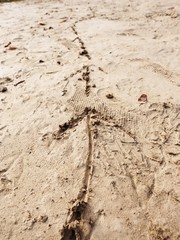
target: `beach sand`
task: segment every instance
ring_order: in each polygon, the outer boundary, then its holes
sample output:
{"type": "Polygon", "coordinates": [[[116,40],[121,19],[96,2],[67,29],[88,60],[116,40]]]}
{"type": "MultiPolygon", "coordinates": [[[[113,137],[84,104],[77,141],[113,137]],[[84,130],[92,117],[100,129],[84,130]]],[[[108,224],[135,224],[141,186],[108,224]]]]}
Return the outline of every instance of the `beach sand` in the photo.
{"type": "Polygon", "coordinates": [[[180,161],[180,4],[178,0],[155,1],[149,0],[89,0],[35,1],[0,2],[0,240],[26,240],[82,240],[175,240],[180,239],[180,187],[179,167],[180,161]]]}

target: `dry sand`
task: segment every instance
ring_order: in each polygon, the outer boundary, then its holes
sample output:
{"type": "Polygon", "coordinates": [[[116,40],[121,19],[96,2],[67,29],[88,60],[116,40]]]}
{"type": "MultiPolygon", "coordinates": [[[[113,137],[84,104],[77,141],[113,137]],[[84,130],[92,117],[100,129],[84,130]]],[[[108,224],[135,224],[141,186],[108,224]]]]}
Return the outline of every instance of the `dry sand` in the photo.
{"type": "Polygon", "coordinates": [[[89,240],[180,240],[180,179],[179,174],[180,152],[180,0],[112,0],[92,0],[88,2],[84,0],[44,1],[37,0],[0,3],[0,209],[0,240],[26,240],[76,240],[80,239],[89,240]]]}

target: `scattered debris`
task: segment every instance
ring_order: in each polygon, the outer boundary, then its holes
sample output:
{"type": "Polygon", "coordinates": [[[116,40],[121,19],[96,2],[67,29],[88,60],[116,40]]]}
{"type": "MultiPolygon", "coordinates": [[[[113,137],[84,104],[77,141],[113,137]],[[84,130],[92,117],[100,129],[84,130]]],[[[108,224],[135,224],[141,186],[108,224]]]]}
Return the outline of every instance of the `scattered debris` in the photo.
{"type": "Polygon", "coordinates": [[[14,81],[10,78],[8,77],[2,77],[4,78],[0,78],[0,85],[6,84],[14,81]]]}
{"type": "Polygon", "coordinates": [[[47,24],[40,22],[42,23],[39,23],[40,26],[45,26],[47,24]]]}
{"type": "Polygon", "coordinates": [[[12,50],[16,50],[17,48],[13,46],[9,46],[9,48],[7,49],[12,50]]]}
{"type": "Polygon", "coordinates": [[[165,109],[170,108],[170,104],[164,102],[163,105],[163,106],[165,109]]]}
{"type": "Polygon", "coordinates": [[[138,99],[139,102],[145,102],[143,103],[147,102],[147,95],[146,94],[142,94],[138,99]]]}
{"type": "Polygon", "coordinates": [[[68,17],[63,17],[61,21],[59,22],[61,23],[66,22],[68,19],[68,17]]]}
{"type": "Polygon", "coordinates": [[[70,122],[66,122],[68,123],[64,123],[63,125],[59,125],[59,131],[60,133],[65,132],[70,126],[71,128],[71,126],[70,122]]]}
{"type": "Polygon", "coordinates": [[[98,67],[99,70],[103,72],[105,71],[100,67],[98,67]]]}
{"type": "Polygon", "coordinates": [[[6,48],[10,46],[11,44],[11,42],[8,43],[8,44],[4,46],[6,48]]]}
{"type": "Polygon", "coordinates": [[[21,80],[23,81],[20,81],[14,84],[14,86],[18,86],[20,84],[25,82],[25,80],[21,80]]]}
{"type": "Polygon", "coordinates": [[[67,91],[65,88],[62,92],[62,96],[66,95],[67,91]]]}

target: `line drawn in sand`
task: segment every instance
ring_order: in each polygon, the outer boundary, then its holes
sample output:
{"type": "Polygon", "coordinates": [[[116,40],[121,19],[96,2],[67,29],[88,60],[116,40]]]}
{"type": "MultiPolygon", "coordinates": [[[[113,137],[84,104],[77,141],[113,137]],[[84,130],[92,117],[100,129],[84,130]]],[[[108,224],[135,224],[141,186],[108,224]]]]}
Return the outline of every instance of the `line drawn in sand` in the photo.
{"type": "MultiPolygon", "coordinates": [[[[158,162],[152,163],[151,159],[144,155],[142,148],[143,143],[139,141],[140,137],[138,130],[139,124],[142,124],[146,116],[140,116],[135,113],[130,113],[123,108],[119,107],[118,109],[115,107],[109,106],[104,102],[99,99],[96,95],[91,92],[88,96],[82,88],[76,88],[75,95],[67,102],[74,112],[74,117],[64,124],[59,126],[59,130],[54,135],[55,140],[63,138],[63,135],[71,129],[78,126],[78,123],[84,119],[86,119],[87,124],[88,144],[88,153],[82,186],[76,199],[72,201],[72,207],[69,209],[66,221],[61,232],[61,240],[66,240],[70,239],[77,240],[85,239],[86,240],[90,239],[95,224],[99,217],[99,213],[93,213],[92,208],[89,202],[89,197],[91,190],[90,186],[93,175],[94,148],[95,144],[99,138],[100,145],[95,145],[101,148],[103,144],[103,140],[100,139],[96,130],[101,126],[105,129],[112,128],[111,135],[112,133],[114,141],[113,145],[118,148],[113,152],[107,140],[106,143],[106,151],[108,158],[112,152],[117,153],[112,157],[118,164],[120,173],[129,178],[137,198],[140,208],[142,205],[140,194],[145,194],[147,203],[154,193],[155,178],[151,171],[157,168],[156,166],[162,167],[162,163],[158,162]],[[138,178],[144,184],[145,188],[144,192],[139,192],[140,186],[138,182],[138,178]],[[146,186],[146,177],[149,176],[149,182],[146,186]],[[153,169],[154,164],[156,164],[155,168],[153,169]],[[131,147],[129,151],[129,143],[131,147]]],[[[145,124],[143,128],[147,128],[145,124]]]]}

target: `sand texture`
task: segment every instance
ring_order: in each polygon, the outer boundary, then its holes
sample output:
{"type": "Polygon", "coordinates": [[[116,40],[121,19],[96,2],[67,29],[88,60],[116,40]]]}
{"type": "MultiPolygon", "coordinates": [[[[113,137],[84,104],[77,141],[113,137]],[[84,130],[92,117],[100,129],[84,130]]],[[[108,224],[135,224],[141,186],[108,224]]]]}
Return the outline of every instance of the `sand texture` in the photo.
{"type": "Polygon", "coordinates": [[[180,0],[88,0],[56,0],[42,1],[24,1],[6,2],[0,1],[0,240],[170,240],[180,240],[180,174],[179,170],[180,160],[180,0]]]}

